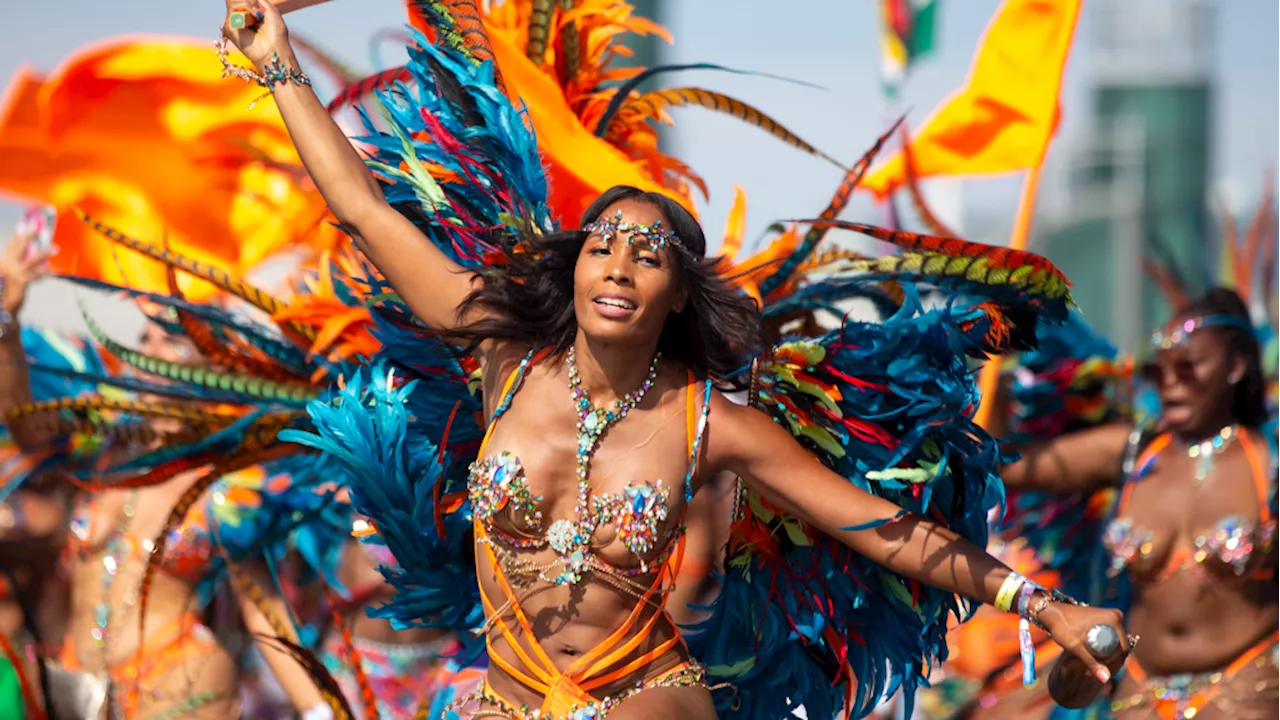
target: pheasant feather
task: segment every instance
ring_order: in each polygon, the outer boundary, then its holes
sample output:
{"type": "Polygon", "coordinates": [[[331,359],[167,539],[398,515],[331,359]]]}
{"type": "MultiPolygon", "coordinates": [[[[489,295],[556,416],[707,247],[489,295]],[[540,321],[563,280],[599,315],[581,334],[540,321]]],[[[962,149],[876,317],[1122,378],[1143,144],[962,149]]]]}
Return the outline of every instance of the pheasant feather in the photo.
{"type": "Polygon", "coordinates": [[[805,152],[823,159],[842,170],[846,169],[840,162],[803,139],[770,116],[755,107],[722,93],[695,87],[680,87],[657,90],[645,93],[629,100],[619,109],[613,124],[623,123],[626,115],[633,114],[650,115],[658,118],[667,108],[695,106],[730,115],[764,131],[785,143],[805,152]]]}

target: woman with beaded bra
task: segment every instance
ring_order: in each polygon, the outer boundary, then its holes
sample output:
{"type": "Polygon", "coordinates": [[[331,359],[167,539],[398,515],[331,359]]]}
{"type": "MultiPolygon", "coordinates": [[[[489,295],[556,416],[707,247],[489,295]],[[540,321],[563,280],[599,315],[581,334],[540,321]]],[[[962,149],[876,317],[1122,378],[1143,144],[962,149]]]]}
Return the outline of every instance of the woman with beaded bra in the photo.
{"type": "Polygon", "coordinates": [[[1267,419],[1258,340],[1247,308],[1234,291],[1217,287],[1180,310],[1169,324],[1152,334],[1152,359],[1142,370],[1159,393],[1162,412],[1153,430],[1115,423],[1073,433],[1022,449],[1023,459],[1005,469],[1003,476],[1010,489],[1084,495],[1120,480],[1117,505],[1102,538],[1108,554],[1107,579],[1115,593],[1118,584],[1132,586],[1128,628],[1144,640],[1110,694],[1109,711],[1117,720],[1160,719],[1276,718],[1280,672],[1277,668],[1277,623],[1275,467],[1267,438],[1259,431],[1267,419]]]}
{"type": "MultiPolygon", "coordinates": [[[[712,384],[740,375],[759,348],[760,310],[716,273],[700,227],[687,210],[664,194],[616,186],[590,204],[577,230],[550,231],[529,165],[494,165],[537,160],[521,119],[498,92],[482,31],[459,20],[466,33],[440,31],[440,44],[413,47],[414,102],[450,104],[396,115],[396,122],[425,123],[382,145],[433,155],[378,164],[403,183],[386,193],[314,94],[292,55],[282,17],[272,5],[229,0],[227,10],[257,14],[249,29],[222,29],[256,66],[236,74],[269,87],[306,166],[336,216],[417,319],[431,331],[466,348],[480,364],[486,432],[463,492],[442,483],[403,504],[391,495],[404,487],[403,472],[380,477],[365,458],[385,450],[399,462],[425,463],[435,479],[446,455],[407,430],[402,396],[414,391],[391,374],[363,385],[351,379],[334,400],[312,403],[316,433],[289,432],[288,438],[325,449],[354,468],[353,504],[370,518],[400,563],[389,575],[408,616],[466,627],[472,615],[435,617],[432,574],[415,565],[419,553],[445,563],[473,551],[478,587],[450,574],[454,592],[478,595],[490,666],[480,690],[451,704],[450,712],[469,717],[553,718],[716,717],[712,669],[695,658],[663,607],[682,549],[683,510],[706,479],[726,470],[740,477],[754,517],[793,518],[796,544],[811,531],[826,553],[877,566],[900,577],[921,599],[913,615],[928,614],[929,585],[1023,612],[1106,680],[1110,673],[1085,648],[1085,635],[1099,624],[1120,632],[1120,613],[1077,605],[1016,575],[955,532],[872,494],[827,468],[764,412],[728,402],[712,384]],[[451,232],[455,251],[477,237],[489,238],[488,268],[455,259],[427,236],[451,232]],[[390,203],[401,188],[420,190],[426,231],[390,203]],[[436,181],[395,171],[396,166],[440,169],[436,181]],[[465,135],[453,131],[459,114],[473,118],[465,135]],[[434,510],[417,523],[407,516],[434,501],[434,510]],[[495,197],[510,231],[496,231],[495,197]]],[[[857,649],[802,685],[773,690],[769,703],[804,702],[811,718],[822,714],[833,682],[850,714],[865,714],[884,688],[885,659],[864,663],[857,649]]],[[[816,668],[832,647],[844,647],[844,613],[883,610],[877,598],[869,609],[828,607],[830,628],[815,614],[796,628],[816,668]]],[[[918,660],[927,651],[909,621],[863,615],[868,643],[880,632],[902,632],[892,645],[918,660]]],[[[961,456],[946,455],[956,467],[890,465],[872,478],[954,478],[961,456]]],[[[986,327],[984,309],[972,309],[958,328],[986,327]]],[[[932,328],[930,318],[907,299],[905,314],[932,328]]],[[[744,600],[728,586],[717,605],[744,600]]],[[[719,642],[701,658],[714,658],[730,646],[719,642]]],[[[954,495],[938,502],[958,508],[965,501],[954,495]]],[[[818,372],[819,357],[797,370],[818,372]]],[[[466,2],[435,13],[466,12],[466,2]]],[[[761,673],[781,671],[762,658],[761,673]]],[[[750,672],[737,659],[731,672],[750,672]]],[[[841,584],[839,572],[822,582],[841,584]]]]}
{"type": "MultiPolygon", "coordinates": [[[[237,490],[256,487],[252,470],[220,479],[192,508],[185,522],[170,531],[162,551],[153,540],[167,524],[170,512],[197,479],[198,471],[181,472],[160,483],[124,489],[93,487],[79,493],[73,506],[64,557],[71,594],[67,628],[52,696],[55,713],[70,713],[69,717],[194,718],[237,717],[237,665],[221,640],[203,622],[202,611],[223,576],[217,534],[219,512],[237,512],[237,490]],[[144,571],[155,549],[160,556],[157,573],[150,584],[142,637],[139,625],[144,571]]],[[[31,376],[21,334],[13,323],[0,338],[0,398],[13,438],[25,451],[43,457],[58,443],[63,422],[55,407],[71,397],[33,406],[31,376]]],[[[43,258],[27,251],[33,235],[18,234],[0,257],[0,276],[5,277],[5,311],[16,318],[30,284],[44,274],[43,258]]],[[[200,354],[187,338],[169,332],[154,319],[144,330],[139,348],[154,358],[177,363],[201,363],[200,354]]],[[[263,652],[297,706],[310,707],[322,702],[312,680],[293,660],[267,643],[263,652]]],[[[155,449],[144,438],[165,437],[165,419],[153,419],[141,433],[120,436],[129,439],[121,450],[144,452],[155,449]]],[[[246,599],[239,604],[250,632],[271,636],[275,633],[255,604],[246,599]]],[[[136,408],[147,404],[148,396],[139,393],[136,408]]]]}

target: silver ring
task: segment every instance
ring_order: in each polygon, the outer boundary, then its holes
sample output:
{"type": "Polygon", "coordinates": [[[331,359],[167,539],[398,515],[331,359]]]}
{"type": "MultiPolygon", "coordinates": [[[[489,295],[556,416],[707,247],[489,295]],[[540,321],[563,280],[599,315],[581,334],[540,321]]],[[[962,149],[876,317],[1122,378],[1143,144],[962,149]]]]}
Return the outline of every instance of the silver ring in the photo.
{"type": "Polygon", "coordinates": [[[1086,634],[1085,645],[1091,654],[1098,658],[1109,657],[1118,651],[1120,646],[1120,635],[1113,627],[1103,624],[1094,625],[1086,634]]]}

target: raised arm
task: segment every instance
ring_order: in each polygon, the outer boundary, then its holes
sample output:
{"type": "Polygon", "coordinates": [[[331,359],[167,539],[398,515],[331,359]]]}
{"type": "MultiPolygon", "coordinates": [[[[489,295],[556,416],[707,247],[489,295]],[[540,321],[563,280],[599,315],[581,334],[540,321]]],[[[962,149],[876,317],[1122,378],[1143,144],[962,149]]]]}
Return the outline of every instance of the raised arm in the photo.
{"type": "MultiPolygon", "coordinates": [[[[1002,586],[1012,571],[999,561],[950,530],[913,515],[897,518],[902,508],[859,489],[824,466],[764,413],[718,398],[713,408],[707,460],[713,470],[730,469],[773,503],[849,546],[861,555],[901,575],[993,605],[1002,586]],[[842,528],[878,524],[871,529],[851,531],[842,528]]],[[[1055,641],[1087,663],[1105,682],[1110,673],[1090,655],[1084,644],[1085,633],[1096,624],[1111,625],[1124,638],[1122,618],[1118,612],[1052,603],[1039,616],[1055,641]]]]}
{"type": "Polygon", "coordinates": [[[32,402],[30,371],[17,318],[25,302],[30,284],[46,272],[48,255],[32,251],[33,232],[16,233],[0,255],[0,280],[3,284],[3,291],[0,295],[0,319],[4,322],[0,326],[0,419],[8,428],[18,446],[25,451],[37,450],[47,445],[53,438],[55,431],[55,418],[52,414],[27,416],[15,421],[8,420],[9,410],[32,402]]]}
{"type": "MultiPolygon", "coordinates": [[[[286,81],[271,85],[275,101],[303,163],[331,211],[418,318],[430,327],[443,330],[459,325],[457,309],[476,281],[476,276],[464,270],[440,251],[408,220],[387,203],[378,184],[361,157],[326,110],[309,85],[286,81]]],[[[246,0],[226,0],[227,12],[243,9],[262,11],[264,20],[252,30],[233,30],[224,26],[222,31],[262,73],[277,62],[286,69],[301,69],[289,42],[286,26],[277,9],[271,3],[246,0]]]]}

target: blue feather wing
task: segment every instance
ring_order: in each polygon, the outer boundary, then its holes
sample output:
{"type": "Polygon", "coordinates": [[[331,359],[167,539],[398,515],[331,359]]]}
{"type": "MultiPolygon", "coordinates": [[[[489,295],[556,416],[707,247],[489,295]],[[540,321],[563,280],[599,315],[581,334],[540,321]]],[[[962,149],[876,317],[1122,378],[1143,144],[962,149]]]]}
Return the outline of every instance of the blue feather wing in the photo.
{"type": "Polygon", "coordinates": [[[385,366],[376,366],[367,373],[357,372],[342,390],[309,406],[314,431],[286,431],[281,437],[321,453],[329,470],[340,469],[343,483],[350,487],[352,507],[375,523],[379,538],[395,556],[398,565],[381,570],[397,594],[385,605],[370,612],[374,616],[390,619],[396,627],[426,626],[456,631],[466,638],[484,622],[474,567],[464,559],[470,556],[472,541],[469,504],[455,500],[460,492],[465,501],[465,480],[411,416],[412,396],[419,391],[419,381],[399,383],[385,366]],[[446,502],[457,503],[457,507],[443,507],[446,502]]]}
{"type": "MultiPolygon", "coordinates": [[[[855,717],[866,716],[884,696],[902,687],[907,698],[925,681],[932,663],[946,658],[945,637],[950,619],[967,617],[972,608],[962,599],[898,576],[860,556],[832,538],[784,514],[747,489],[732,531],[722,593],[689,640],[691,650],[708,666],[714,681],[731,684],[732,690],[716,694],[721,716],[761,720],[785,717],[802,705],[809,717],[832,717],[843,707],[855,717]]],[[[987,543],[987,514],[1003,502],[1002,488],[994,471],[1001,458],[996,441],[972,422],[977,396],[966,355],[973,347],[968,331],[975,311],[954,304],[926,311],[909,285],[901,309],[881,323],[849,323],[824,337],[784,342],[761,371],[756,400],[833,470],[857,486],[949,528],[978,545],[987,543]]]]}

